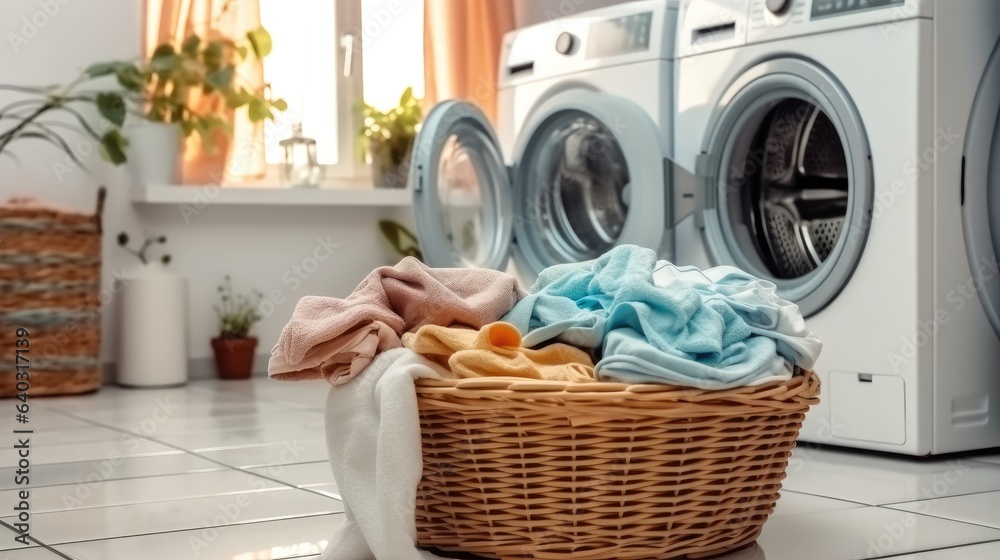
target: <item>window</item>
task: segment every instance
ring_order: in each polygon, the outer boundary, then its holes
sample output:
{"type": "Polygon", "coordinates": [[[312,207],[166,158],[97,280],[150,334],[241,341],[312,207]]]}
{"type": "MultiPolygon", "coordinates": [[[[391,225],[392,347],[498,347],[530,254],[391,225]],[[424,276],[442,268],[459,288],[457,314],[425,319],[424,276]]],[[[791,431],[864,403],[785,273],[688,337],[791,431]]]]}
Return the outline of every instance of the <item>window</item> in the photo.
{"type": "Polygon", "coordinates": [[[283,159],[279,141],[290,136],[294,124],[301,123],[304,135],[316,139],[318,160],[325,167],[326,177],[353,177],[361,174],[362,168],[356,149],[357,103],[360,98],[381,109],[393,108],[405,87],[413,86],[416,96],[423,96],[423,2],[408,0],[260,0],[261,21],[273,37],[273,50],[264,62],[264,80],[271,85],[273,94],[286,100],[289,109],[265,126],[265,157],[268,164],[278,164],[283,159]]]}

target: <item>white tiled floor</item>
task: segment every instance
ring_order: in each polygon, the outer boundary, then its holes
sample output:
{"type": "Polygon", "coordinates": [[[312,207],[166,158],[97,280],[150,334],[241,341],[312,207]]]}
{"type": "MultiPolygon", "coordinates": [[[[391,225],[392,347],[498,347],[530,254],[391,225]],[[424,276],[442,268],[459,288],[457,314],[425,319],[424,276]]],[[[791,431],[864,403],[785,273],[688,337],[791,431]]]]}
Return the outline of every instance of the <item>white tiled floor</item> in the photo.
{"type": "MultiPolygon", "coordinates": [[[[124,560],[139,559],[258,560],[316,557],[343,518],[340,493],[327,464],[323,427],[324,390],[311,383],[291,384],[258,379],[247,382],[198,381],[183,388],[139,391],[106,387],[95,395],[32,400],[31,528],[35,543],[26,548],[13,541],[15,441],[0,441],[0,524],[0,560],[124,560]]],[[[852,560],[860,558],[891,558],[899,560],[995,560],[1000,557],[1000,453],[954,458],[918,460],[801,445],[790,464],[781,497],[756,546],[720,560],[852,560]]]]}

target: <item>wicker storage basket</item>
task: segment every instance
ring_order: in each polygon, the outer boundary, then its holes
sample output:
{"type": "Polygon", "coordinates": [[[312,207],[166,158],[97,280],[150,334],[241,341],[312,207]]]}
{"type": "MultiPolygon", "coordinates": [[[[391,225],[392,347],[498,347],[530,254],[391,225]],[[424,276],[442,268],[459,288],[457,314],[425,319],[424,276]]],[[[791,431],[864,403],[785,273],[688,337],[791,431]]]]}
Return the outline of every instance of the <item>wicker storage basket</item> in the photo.
{"type": "Polygon", "coordinates": [[[96,214],[85,214],[46,206],[31,200],[19,199],[0,205],[0,352],[8,369],[0,378],[0,397],[11,397],[17,392],[14,371],[16,330],[23,326],[29,333],[30,392],[32,396],[81,393],[96,390],[101,386],[100,343],[101,216],[106,190],[102,187],[98,194],[98,208],[96,214]]]}
{"type": "Polygon", "coordinates": [[[505,378],[417,381],[417,392],[422,432],[423,474],[417,493],[416,522],[419,545],[499,559],[631,559],[702,558],[725,553],[752,544],[774,507],[791,451],[807,409],[818,401],[819,379],[812,371],[785,382],[713,392],[662,385],[632,385],[612,383],[574,384],[505,378]]]}

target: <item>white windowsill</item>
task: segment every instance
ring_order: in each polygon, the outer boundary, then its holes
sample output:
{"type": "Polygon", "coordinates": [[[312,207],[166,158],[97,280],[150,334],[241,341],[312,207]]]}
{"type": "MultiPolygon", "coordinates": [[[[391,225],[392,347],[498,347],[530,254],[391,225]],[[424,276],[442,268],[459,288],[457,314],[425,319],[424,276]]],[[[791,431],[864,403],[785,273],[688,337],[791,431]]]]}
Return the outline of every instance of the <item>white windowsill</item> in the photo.
{"type": "Polygon", "coordinates": [[[132,188],[132,202],[139,204],[189,204],[198,207],[218,204],[229,205],[313,206],[318,205],[360,207],[402,207],[412,205],[412,192],[408,189],[391,189],[373,188],[369,182],[345,181],[316,188],[292,188],[273,185],[229,185],[222,187],[215,185],[154,185],[132,188]]]}

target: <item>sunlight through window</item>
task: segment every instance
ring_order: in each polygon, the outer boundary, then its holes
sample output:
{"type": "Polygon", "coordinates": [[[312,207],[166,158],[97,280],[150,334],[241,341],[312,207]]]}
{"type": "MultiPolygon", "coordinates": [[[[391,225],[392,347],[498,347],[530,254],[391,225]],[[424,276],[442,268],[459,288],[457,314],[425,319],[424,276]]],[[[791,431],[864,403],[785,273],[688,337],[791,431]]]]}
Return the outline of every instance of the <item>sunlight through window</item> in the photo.
{"type": "MultiPolygon", "coordinates": [[[[265,131],[265,152],[267,164],[279,164],[282,160],[281,140],[291,136],[293,124],[302,123],[303,134],[316,140],[319,164],[334,165],[353,148],[338,145],[338,105],[346,102],[353,112],[357,107],[357,99],[337,99],[338,82],[342,77],[340,37],[345,33],[336,29],[336,6],[345,4],[328,0],[260,0],[261,20],[272,36],[274,49],[264,62],[264,80],[270,84],[274,95],[286,100],[289,109],[274,122],[267,123],[265,131]]],[[[413,86],[415,96],[423,97],[423,2],[411,0],[360,0],[361,19],[360,28],[349,30],[360,46],[365,101],[383,110],[395,107],[404,89],[413,86]]]]}

